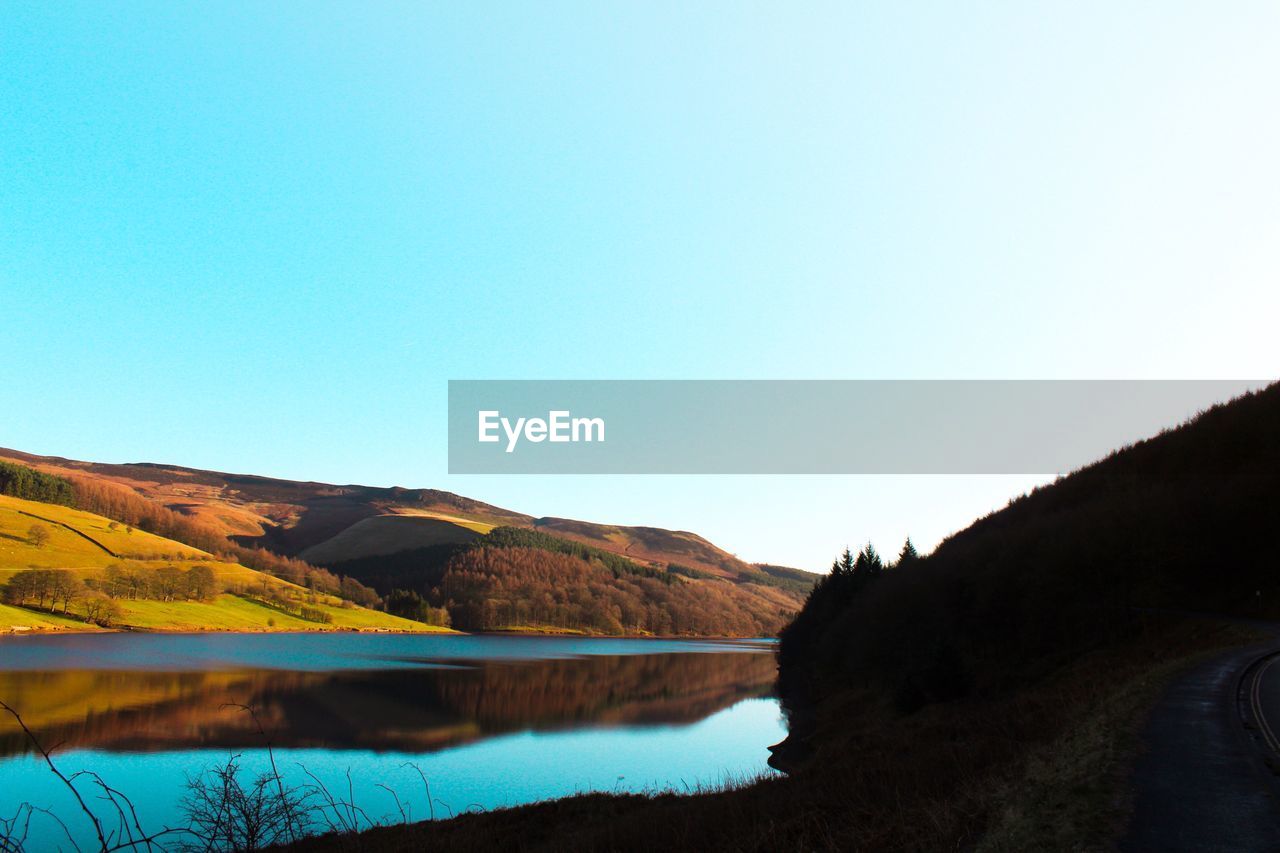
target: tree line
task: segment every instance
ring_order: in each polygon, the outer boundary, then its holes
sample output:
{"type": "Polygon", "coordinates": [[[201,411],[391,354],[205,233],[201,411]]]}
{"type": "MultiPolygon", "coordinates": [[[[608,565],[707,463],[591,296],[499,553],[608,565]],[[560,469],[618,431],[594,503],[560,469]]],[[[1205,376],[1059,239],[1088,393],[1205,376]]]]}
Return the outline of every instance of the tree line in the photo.
{"type": "Polygon", "coordinates": [[[70,506],[74,506],[75,498],[74,490],[70,482],[63,478],[43,473],[28,467],[0,461],[0,494],[27,500],[70,506]]]}
{"type": "Polygon", "coordinates": [[[117,564],[106,567],[102,578],[83,578],[67,569],[33,569],[16,572],[0,589],[0,593],[7,604],[38,609],[70,616],[79,616],[89,622],[105,626],[117,625],[124,615],[118,600],[206,601],[213,599],[221,591],[210,566],[197,565],[185,570],[172,566],[141,570],[117,564]]]}
{"type": "Polygon", "coordinates": [[[489,630],[517,627],[538,627],[613,635],[636,634],[720,636],[772,636],[791,614],[780,614],[772,602],[726,580],[685,581],[677,577],[670,581],[633,573],[615,574],[609,567],[566,553],[529,547],[484,547],[466,549],[450,558],[436,581],[421,596],[432,606],[447,609],[453,626],[466,630],[489,630]]]}
{"type": "Polygon", "coordinates": [[[439,627],[452,627],[452,622],[449,611],[446,607],[434,607],[429,600],[415,591],[396,588],[385,597],[385,608],[388,613],[408,619],[439,627]]]}
{"type": "Polygon", "coordinates": [[[677,581],[670,573],[659,568],[640,564],[626,557],[572,540],[525,528],[504,526],[492,529],[483,539],[474,542],[472,547],[494,547],[503,548],[518,547],[533,548],[570,555],[584,561],[597,564],[607,569],[617,578],[627,574],[655,579],[668,585],[677,581]]]}

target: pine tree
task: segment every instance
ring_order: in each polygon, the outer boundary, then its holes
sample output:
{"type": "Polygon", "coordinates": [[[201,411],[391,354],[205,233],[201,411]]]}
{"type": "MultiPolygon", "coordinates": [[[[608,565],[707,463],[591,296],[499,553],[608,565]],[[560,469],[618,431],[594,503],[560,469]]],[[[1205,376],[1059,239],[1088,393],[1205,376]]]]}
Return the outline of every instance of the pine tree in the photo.
{"type": "Polygon", "coordinates": [[[857,556],[854,567],[854,575],[861,579],[868,579],[878,577],[884,568],[883,561],[871,544],[867,543],[857,556]]]}

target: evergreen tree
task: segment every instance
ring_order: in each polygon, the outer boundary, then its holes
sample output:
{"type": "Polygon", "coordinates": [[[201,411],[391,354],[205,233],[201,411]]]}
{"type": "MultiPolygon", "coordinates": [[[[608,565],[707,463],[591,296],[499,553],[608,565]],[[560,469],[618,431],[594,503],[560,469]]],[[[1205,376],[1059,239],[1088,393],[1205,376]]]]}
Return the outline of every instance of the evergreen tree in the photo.
{"type": "Polygon", "coordinates": [[[859,553],[854,564],[853,572],[855,576],[864,579],[878,577],[884,568],[883,561],[871,544],[867,544],[859,553]]]}
{"type": "Polygon", "coordinates": [[[919,559],[919,555],[909,536],[905,542],[896,563],[896,567],[902,567],[910,564],[919,559]]]}

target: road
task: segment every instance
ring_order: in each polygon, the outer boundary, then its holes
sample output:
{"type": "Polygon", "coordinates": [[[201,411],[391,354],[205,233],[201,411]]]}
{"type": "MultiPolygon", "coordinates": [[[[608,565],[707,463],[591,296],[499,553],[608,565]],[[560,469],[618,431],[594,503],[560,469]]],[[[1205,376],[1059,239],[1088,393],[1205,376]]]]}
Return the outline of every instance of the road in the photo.
{"type": "Polygon", "coordinates": [[[1236,853],[1280,850],[1280,712],[1280,644],[1275,640],[1220,654],[1199,665],[1175,682],[1155,707],[1142,733],[1143,751],[1135,765],[1131,781],[1135,808],[1119,849],[1136,853],[1160,851],[1225,851],[1236,853]]]}

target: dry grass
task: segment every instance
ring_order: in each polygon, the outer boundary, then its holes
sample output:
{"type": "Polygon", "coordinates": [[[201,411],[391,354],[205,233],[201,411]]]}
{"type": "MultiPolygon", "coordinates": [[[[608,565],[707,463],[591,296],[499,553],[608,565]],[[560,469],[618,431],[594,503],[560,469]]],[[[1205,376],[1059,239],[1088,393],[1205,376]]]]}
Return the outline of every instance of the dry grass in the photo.
{"type": "Polygon", "coordinates": [[[86,511],[0,495],[0,568],[63,568],[102,567],[115,560],[107,551],[149,559],[182,555],[189,559],[212,559],[207,553],[199,549],[136,529],[130,533],[126,526],[86,511]],[[50,539],[43,547],[35,548],[28,541],[28,532],[33,525],[41,525],[49,531],[50,539]],[[99,547],[87,539],[72,532],[61,525],[69,525],[103,546],[99,547]]]}
{"type": "Polygon", "coordinates": [[[1246,629],[1229,627],[1206,633],[1203,649],[1194,644],[1175,657],[1154,664],[1119,681],[1076,713],[1077,722],[1061,737],[1030,752],[1021,775],[995,793],[1002,806],[977,851],[981,853],[1016,853],[1027,850],[1083,851],[1109,849],[1118,831],[1124,827],[1131,803],[1124,788],[1138,745],[1138,735],[1149,711],[1177,675],[1222,647],[1256,641],[1259,637],[1246,629]]]}
{"type": "Polygon", "coordinates": [[[315,564],[328,565],[365,557],[391,554],[402,551],[442,544],[460,544],[473,541],[481,535],[471,528],[437,518],[420,515],[399,514],[376,516],[363,519],[347,527],[331,538],[305,549],[299,557],[315,564]]]}
{"type": "Polygon", "coordinates": [[[481,534],[486,534],[501,525],[475,517],[443,513],[435,510],[420,509],[412,507],[391,507],[389,511],[391,515],[431,518],[449,522],[481,534]]]}

